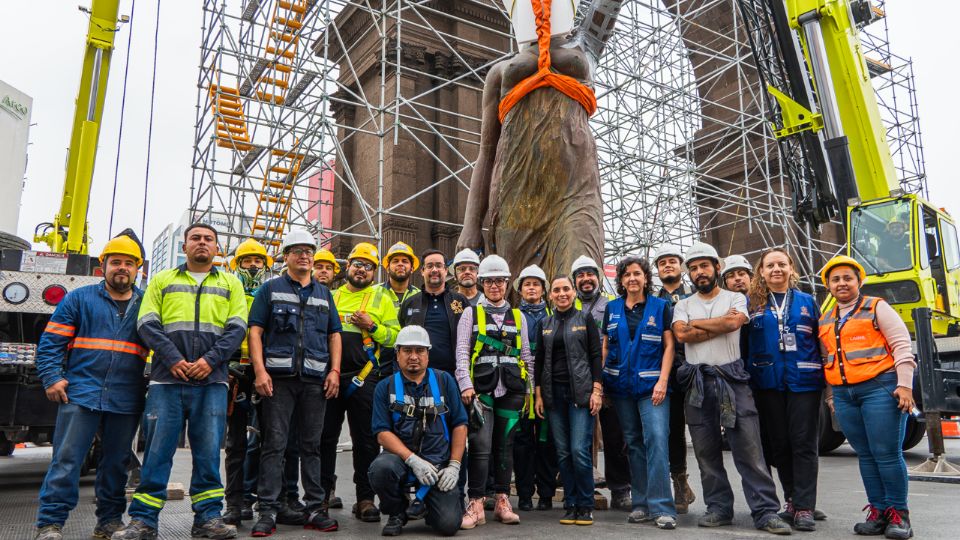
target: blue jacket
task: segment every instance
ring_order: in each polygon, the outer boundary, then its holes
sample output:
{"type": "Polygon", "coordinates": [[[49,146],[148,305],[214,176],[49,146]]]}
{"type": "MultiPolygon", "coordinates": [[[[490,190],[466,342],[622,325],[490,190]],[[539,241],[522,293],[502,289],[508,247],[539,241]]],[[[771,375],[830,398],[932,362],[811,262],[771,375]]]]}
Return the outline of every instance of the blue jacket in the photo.
{"type": "Polygon", "coordinates": [[[58,306],[41,336],[37,351],[36,363],[38,374],[45,389],[64,378],[68,381],[67,394],[70,402],[92,410],[124,414],[140,414],[144,407],[146,381],[144,376],[145,360],[148,352],[137,332],[137,317],[143,293],[135,287],[123,318],[119,317],[117,303],[110,297],[102,281],[100,284],[84,286],[69,293],[58,306]]]}
{"type": "Polygon", "coordinates": [[[634,336],[630,336],[625,309],[625,301],[623,296],[609,302],[607,306],[608,319],[607,328],[608,352],[602,373],[604,388],[613,395],[624,397],[642,397],[651,395],[660,376],[664,349],[662,339],[665,330],[663,316],[664,308],[668,301],[657,297],[647,295],[642,322],[637,328],[634,336]]]}
{"type": "Polygon", "coordinates": [[[542,322],[545,318],[553,313],[549,306],[545,303],[535,304],[530,304],[525,301],[521,301],[518,307],[524,317],[524,325],[530,345],[531,353],[535,352],[538,345],[537,340],[538,334],[537,325],[542,322]]]}
{"type": "Polygon", "coordinates": [[[796,289],[790,289],[784,301],[788,303],[786,317],[786,331],[795,335],[797,350],[792,352],[781,351],[778,320],[770,300],[762,313],[752,313],[748,331],[749,353],[746,357],[745,367],[750,376],[752,386],[758,389],[800,392],[822,390],[824,382],[819,345],[818,330],[819,310],[815,300],[812,296],[796,289]]]}

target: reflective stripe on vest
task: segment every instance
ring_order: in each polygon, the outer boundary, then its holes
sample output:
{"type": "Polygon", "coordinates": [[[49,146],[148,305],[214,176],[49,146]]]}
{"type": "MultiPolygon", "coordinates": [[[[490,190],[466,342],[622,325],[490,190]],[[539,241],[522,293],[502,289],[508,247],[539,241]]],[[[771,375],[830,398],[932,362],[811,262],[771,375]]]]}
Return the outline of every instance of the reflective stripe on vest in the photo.
{"type": "MultiPolygon", "coordinates": [[[[361,333],[363,348],[368,358],[367,362],[358,374],[352,378],[351,383],[345,390],[345,396],[349,397],[357,390],[364,385],[365,380],[375,367],[379,366],[379,350],[368,331],[361,329],[361,333]]],[[[362,298],[360,307],[358,311],[365,311],[370,299],[370,292],[368,291],[362,298]]],[[[346,313],[340,313],[341,323],[348,324],[346,313]]],[[[340,289],[337,289],[334,299],[335,305],[339,303],[340,293],[340,289]]],[[[376,297],[379,299],[381,293],[376,297]]]]}
{"type": "Polygon", "coordinates": [[[843,321],[839,316],[839,306],[835,306],[833,310],[820,319],[819,338],[826,352],[824,363],[824,374],[828,383],[835,386],[855,384],[872,379],[894,367],[894,359],[889,346],[876,321],[876,307],[881,299],[864,296],[843,321]],[[840,335],[836,334],[839,326],[840,335]]]}
{"type": "Polygon", "coordinates": [[[500,364],[515,363],[519,365],[522,379],[527,381],[527,373],[524,361],[520,357],[522,346],[523,316],[519,309],[511,309],[515,325],[508,325],[505,317],[504,326],[498,328],[494,325],[487,326],[485,309],[479,304],[475,307],[476,319],[474,329],[477,335],[471,360],[470,371],[471,380],[473,379],[474,367],[476,363],[493,363],[500,364]],[[506,330],[515,331],[515,347],[511,347],[496,339],[488,337],[487,332],[491,326],[495,329],[502,331],[506,330]],[[504,354],[494,356],[488,355],[480,356],[485,344],[495,349],[499,343],[504,350],[496,350],[504,354]]]}

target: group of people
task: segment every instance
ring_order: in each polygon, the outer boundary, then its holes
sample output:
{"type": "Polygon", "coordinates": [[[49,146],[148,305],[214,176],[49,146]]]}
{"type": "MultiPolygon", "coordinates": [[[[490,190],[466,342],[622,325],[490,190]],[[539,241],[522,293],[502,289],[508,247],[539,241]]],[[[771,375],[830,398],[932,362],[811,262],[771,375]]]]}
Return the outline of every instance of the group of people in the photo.
{"type": "Polygon", "coordinates": [[[611,506],[629,511],[627,522],[673,530],[696,497],[687,480],[687,429],[699,468],[706,511],[696,522],[703,528],[732,525],[734,494],[725,472],[722,449],[729,444],[755,528],[778,534],[814,530],[824,515],[816,509],[820,404],[825,399],[857,454],[868,500],[866,520],[855,527],[855,533],[910,538],[906,470],[900,446],[912,396],[914,361],[906,327],[886,301],[859,294],[866,273],[856,260],[836,256],[823,269],[822,278],[837,304],[823,315],[812,296],[800,290],[794,263],[786,249],[767,249],[754,267],[740,255],[721,260],[714,247],[697,242],[685,250],[665,244],[652,259],[627,255],[616,264],[615,296],[604,293],[602,268],[588,257],[578,257],[566,275],[550,276],[534,265],[514,274],[503,257],[464,250],[454,256],[450,281],[446,254],[432,249],[418,255],[403,241],[392,245],[381,260],[375,245],[359,242],[346,258],[346,269],[305,230],[290,230],[282,240],[283,272],[268,280],[274,261],[253,238],[238,246],[228,272],[214,264],[218,237],[212,226],[197,223],[184,232],[185,264],[154,275],[143,292],[133,284],[144,257],[138,243],[123,234],[109,241],[100,256],[105,281],[70,292],[53,314],[38,345],[37,368],[49,399],[60,402],[52,462],[41,489],[36,539],[59,540],[69,512],[77,505],[80,467],[97,435],[103,448],[97,468],[97,539],[140,540],[156,538],[174,456],[185,427],[193,464],[189,493],[194,513],[193,538],[233,539],[241,522],[253,519],[252,537],[270,537],[280,522],[328,532],[340,526],[328,511],[343,504],[335,495],[337,448],[344,418],[350,427],[356,519],[378,523],[386,513],[385,536],[398,536],[409,519],[421,519],[442,536],[485,525],[487,511],[505,525],[521,522],[508,497],[515,480],[521,510],[551,508],[559,477],[563,492],[562,525],[592,525],[596,483],[595,432],[601,435],[611,506]],[[140,423],[146,440],[141,475],[124,524],[125,487],[133,440],[140,423]],[[776,468],[785,504],[782,510],[770,468],[776,468]],[[220,480],[221,443],[226,440],[225,484],[220,480]],[[373,284],[381,263],[388,279],[373,284]],[[411,284],[418,269],[424,288],[411,284]],[[520,302],[509,303],[511,286],[520,302]]]}

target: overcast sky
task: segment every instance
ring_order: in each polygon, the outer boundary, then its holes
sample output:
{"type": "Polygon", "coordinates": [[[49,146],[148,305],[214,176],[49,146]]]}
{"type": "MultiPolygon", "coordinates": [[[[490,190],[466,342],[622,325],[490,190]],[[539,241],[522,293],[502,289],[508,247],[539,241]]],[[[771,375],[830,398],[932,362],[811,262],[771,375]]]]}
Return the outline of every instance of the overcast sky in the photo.
{"type": "MultiPolygon", "coordinates": [[[[59,0],[43,2],[7,1],[0,22],[0,50],[5,51],[0,67],[0,78],[34,98],[27,178],[20,217],[19,236],[31,240],[36,224],[54,219],[62,189],[65,162],[88,19],[76,9],[77,2],[59,0]]],[[[148,251],[155,236],[167,223],[178,220],[189,199],[196,101],[202,2],[182,0],[161,5],[152,154],[150,166],[145,242],[148,251]]],[[[960,210],[960,176],[957,172],[956,122],[960,117],[955,100],[958,80],[956,55],[960,48],[960,33],[952,14],[955,2],[944,0],[888,0],[887,5],[892,51],[914,61],[931,201],[957,214],[960,210]]],[[[139,232],[143,213],[153,46],[157,2],[139,1],[136,6],[128,80],[113,232],[131,225],[139,232]]],[[[126,24],[119,33],[101,131],[89,217],[92,240],[90,253],[97,253],[107,238],[117,152],[124,64],[131,27],[126,24]]],[[[131,13],[131,0],[121,0],[121,14],[131,13]]]]}

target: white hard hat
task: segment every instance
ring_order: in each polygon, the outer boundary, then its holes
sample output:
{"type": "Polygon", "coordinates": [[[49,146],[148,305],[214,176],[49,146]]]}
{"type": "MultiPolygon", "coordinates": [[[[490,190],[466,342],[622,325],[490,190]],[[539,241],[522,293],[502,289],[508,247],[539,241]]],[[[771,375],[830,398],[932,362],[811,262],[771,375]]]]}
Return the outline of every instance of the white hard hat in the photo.
{"type": "Polygon", "coordinates": [[[395,348],[398,349],[403,346],[416,347],[425,347],[430,350],[431,345],[428,333],[422,326],[414,325],[410,325],[402,328],[398,333],[395,342],[395,348]]]}
{"type": "Polygon", "coordinates": [[[292,229],[284,235],[281,247],[281,252],[284,253],[291,247],[297,245],[307,245],[316,248],[316,240],[311,233],[303,229],[292,229]]]}
{"type": "Polygon", "coordinates": [[[514,289],[519,293],[520,287],[525,279],[531,277],[539,279],[543,283],[543,287],[547,288],[547,278],[545,273],[538,265],[530,265],[522,270],[517,278],[514,282],[514,289]]]}
{"type": "Polygon", "coordinates": [[[753,275],[753,269],[748,261],[744,256],[735,254],[727,257],[723,260],[722,276],[725,276],[729,272],[740,269],[747,271],[749,274],[753,275]]]}
{"type": "Polygon", "coordinates": [[[504,258],[497,255],[489,255],[482,260],[479,265],[478,276],[479,279],[504,277],[508,279],[511,275],[509,267],[507,262],[504,258]]]}
{"type": "Polygon", "coordinates": [[[701,242],[695,242],[687,251],[683,257],[688,266],[693,260],[703,258],[710,258],[719,264],[719,256],[715,248],[708,244],[701,242]]]}
{"type": "Polygon", "coordinates": [[[462,250],[455,255],[453,262],[453,268],[455,269],[457,265],[464,263],[470,263],[478,265],[480,264],[480,259],[478,255],[474,250],[468,248],[462,250]]]}
{"type": "Polygon", "coordinates": [[[670,256],[677,257],[680,261],[682,263],[684,259],[681,248],[674,244],[663,244],[658,247],[654,260],[654,265],[662,258],[670,256]]]}
{"type": "Polygon", "coordinates": [[[580,270],[588,268],[594,270],[597,275],[600,276],[600,268],[595,261],[586,255],[582,255],[575,260],[571,266],[570,276],[573,276],[580,270]]]}

